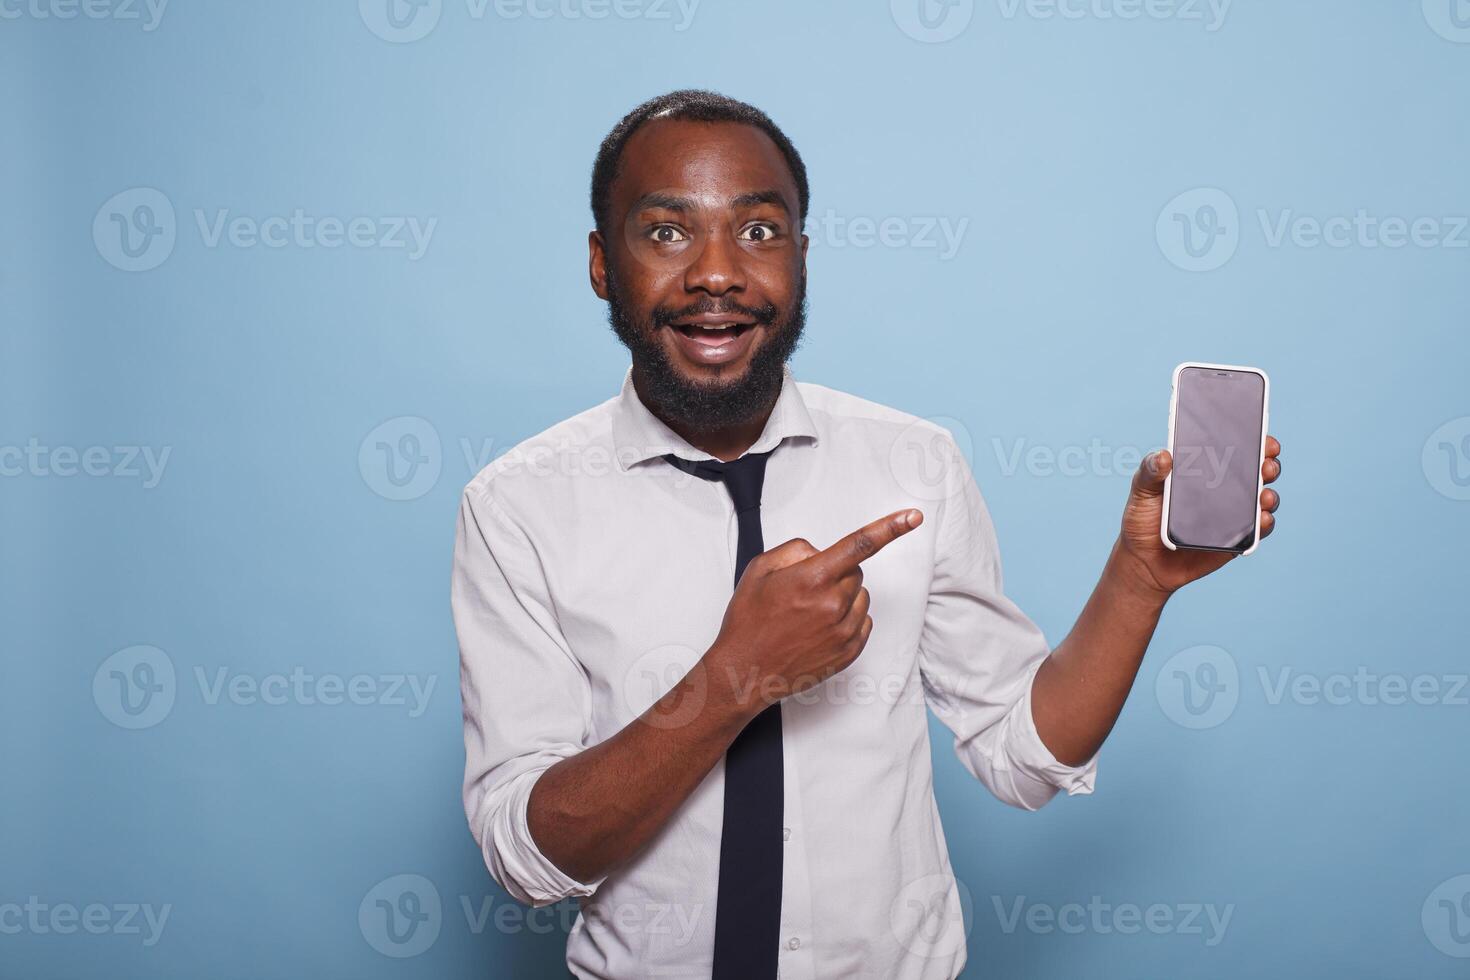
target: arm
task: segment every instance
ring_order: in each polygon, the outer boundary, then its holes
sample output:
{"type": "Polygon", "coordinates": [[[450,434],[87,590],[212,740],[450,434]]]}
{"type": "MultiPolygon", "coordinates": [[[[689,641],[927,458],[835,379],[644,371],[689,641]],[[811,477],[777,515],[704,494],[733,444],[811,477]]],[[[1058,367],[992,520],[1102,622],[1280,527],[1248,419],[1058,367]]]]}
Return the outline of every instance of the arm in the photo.
{"type": "Polygon", "coordinates": [[[753,702],[741,703],[730,684],[708,684],[709,666],[720,654],[713,649],[663,697],[614,736],[552,766],[536,783],[529,800],[528,826],[542,852],[567,873],[582,880],[597,879],[641,850],[697,787],[757,711],[753,702]],[[686,720],[687,706],[704,698],[703,707],[686,720]]]}
{"type": "MultiPolygon", "coordinates": [[[[1236,556],[1228,554],[1198,551],[1170,551],[1159,541],[1163,484],[1173,462],[1164,449],[1146,457],[1134,477],[1120,532],[1099,582],[1070,633],[1039,668],[1032,690],[1033,715],[1038,734],[1057,759],[1065,764],[1079,765],[1096,754],[1119,716],[1167,599],[1180,587],[1218,569],[1236,556]]],[[[1263,537],[1273,529],[1280,495],[1273,489],[1263,489],[1261,497],[1263,537]]],[[[1280,475],[1280,443],[1268,436],[1262,479],[1269,484],[1280,475]]]]}
{"type": "Polygon", "coordinates": [[[466,753],[465,805],[472,831],[493,876],[517,899],[535,906],[594,891],[609,872],[642,849],[702,781],[746,723],[768,705],[823,680],[857,658],[872,628],[859,562],[920,523],[917,512],[889,515],[820,553],[805,540],[790,541],[752,560],[728,606],[717,639],[694,668],[646,712],[600,743],[592,733],[590,681],[556,624],[546,578],[534,545],[483,484],[472,484],[462,503],[455,549],[452,598],[460,650],[466,753]]]}
{"type": "Polygon", "coordinates": [[[872,626],[859,563],[923,521],[917,510],[886,516],[820,552],[804,540],[795,539],[757,557],[749,564],[729,605],[716,642],[695,667],[645,713],[609,739],[553,766],[538,782],[530,798],[529,828],[544,853],[569,873],[583,878],[602,875],[640,851],[697,787],[746,724],[768,705],[816,684],[851,663],[864,647],[872,626]]]}

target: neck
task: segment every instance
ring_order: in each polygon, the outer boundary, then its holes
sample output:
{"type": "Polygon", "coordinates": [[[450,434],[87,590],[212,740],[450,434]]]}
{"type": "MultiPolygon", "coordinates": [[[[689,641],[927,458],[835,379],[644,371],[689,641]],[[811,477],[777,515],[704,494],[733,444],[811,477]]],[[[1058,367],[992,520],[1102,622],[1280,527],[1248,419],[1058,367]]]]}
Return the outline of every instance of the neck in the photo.
{"type": "Polygon", "coordinates": [[[639,398],[648,410],[691,445],[725,462],[739,458],[753,446],[764,430],[780,392],[779,388],[766,405],[751,419],[727,426],[710,428],[697,428],[677,419],[667,417],[658,406],[651,404],[645,396],[640,373],[635,367],[633,374],[633,383],[639,398]]]}

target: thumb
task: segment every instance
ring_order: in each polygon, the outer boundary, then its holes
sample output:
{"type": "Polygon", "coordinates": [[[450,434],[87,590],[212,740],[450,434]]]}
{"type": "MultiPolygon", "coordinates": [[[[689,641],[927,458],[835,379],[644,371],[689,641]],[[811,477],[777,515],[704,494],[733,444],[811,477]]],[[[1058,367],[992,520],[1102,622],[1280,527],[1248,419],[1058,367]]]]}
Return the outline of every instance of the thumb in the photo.
{"type": "Polygon", "coordinates": [[[1132,491],[1135,496],[1156,497],[1162,494],[1165,479],[1172,470],[1172,458],[1168,450],[1158,450],[1144,457],[1132,481],[1132,491]]]}

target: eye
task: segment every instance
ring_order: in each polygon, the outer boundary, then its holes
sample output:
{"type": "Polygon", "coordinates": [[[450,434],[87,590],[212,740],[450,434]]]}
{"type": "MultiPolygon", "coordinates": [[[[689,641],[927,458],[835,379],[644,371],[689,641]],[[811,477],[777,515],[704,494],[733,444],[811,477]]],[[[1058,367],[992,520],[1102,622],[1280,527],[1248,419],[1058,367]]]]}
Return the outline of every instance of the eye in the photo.
{"type": "Polygon", "coordinates": [[[778,226],[770,222],[755,222],[743,229],[740,236],[743,240],[755,242],[765,242],[773,240],[780,235],[778,226]]]}
{"type": "Polygon", "coordinates": [[[676,226],[671,224],[657,224],[649,232],[649,238],[657,244],[672,244],[686,241],[688,236],[676,226]]]}

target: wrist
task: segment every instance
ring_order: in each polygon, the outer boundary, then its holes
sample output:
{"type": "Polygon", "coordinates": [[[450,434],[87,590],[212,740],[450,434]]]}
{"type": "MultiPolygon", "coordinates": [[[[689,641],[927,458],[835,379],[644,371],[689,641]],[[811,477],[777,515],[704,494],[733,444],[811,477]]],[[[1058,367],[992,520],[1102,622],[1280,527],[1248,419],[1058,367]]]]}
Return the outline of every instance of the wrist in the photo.
{"type": "Polygon", "coordinates": [[[1109,592],[1133,603],[1155,611],[1161,611],[1175,590],[1161,585],[1143,560],[1127,548],[1120,537],[1115,543],[1104,570],[1103,578],[1109,592]]]}
{"type": "Polygon", "coordinates": [[[716,718],[729,723],[737,733],[771,703],[755,668],[742,663],[742,659],[718,641],[705,654],[697,668],[703,671],[707,706],[716,718]]]}

